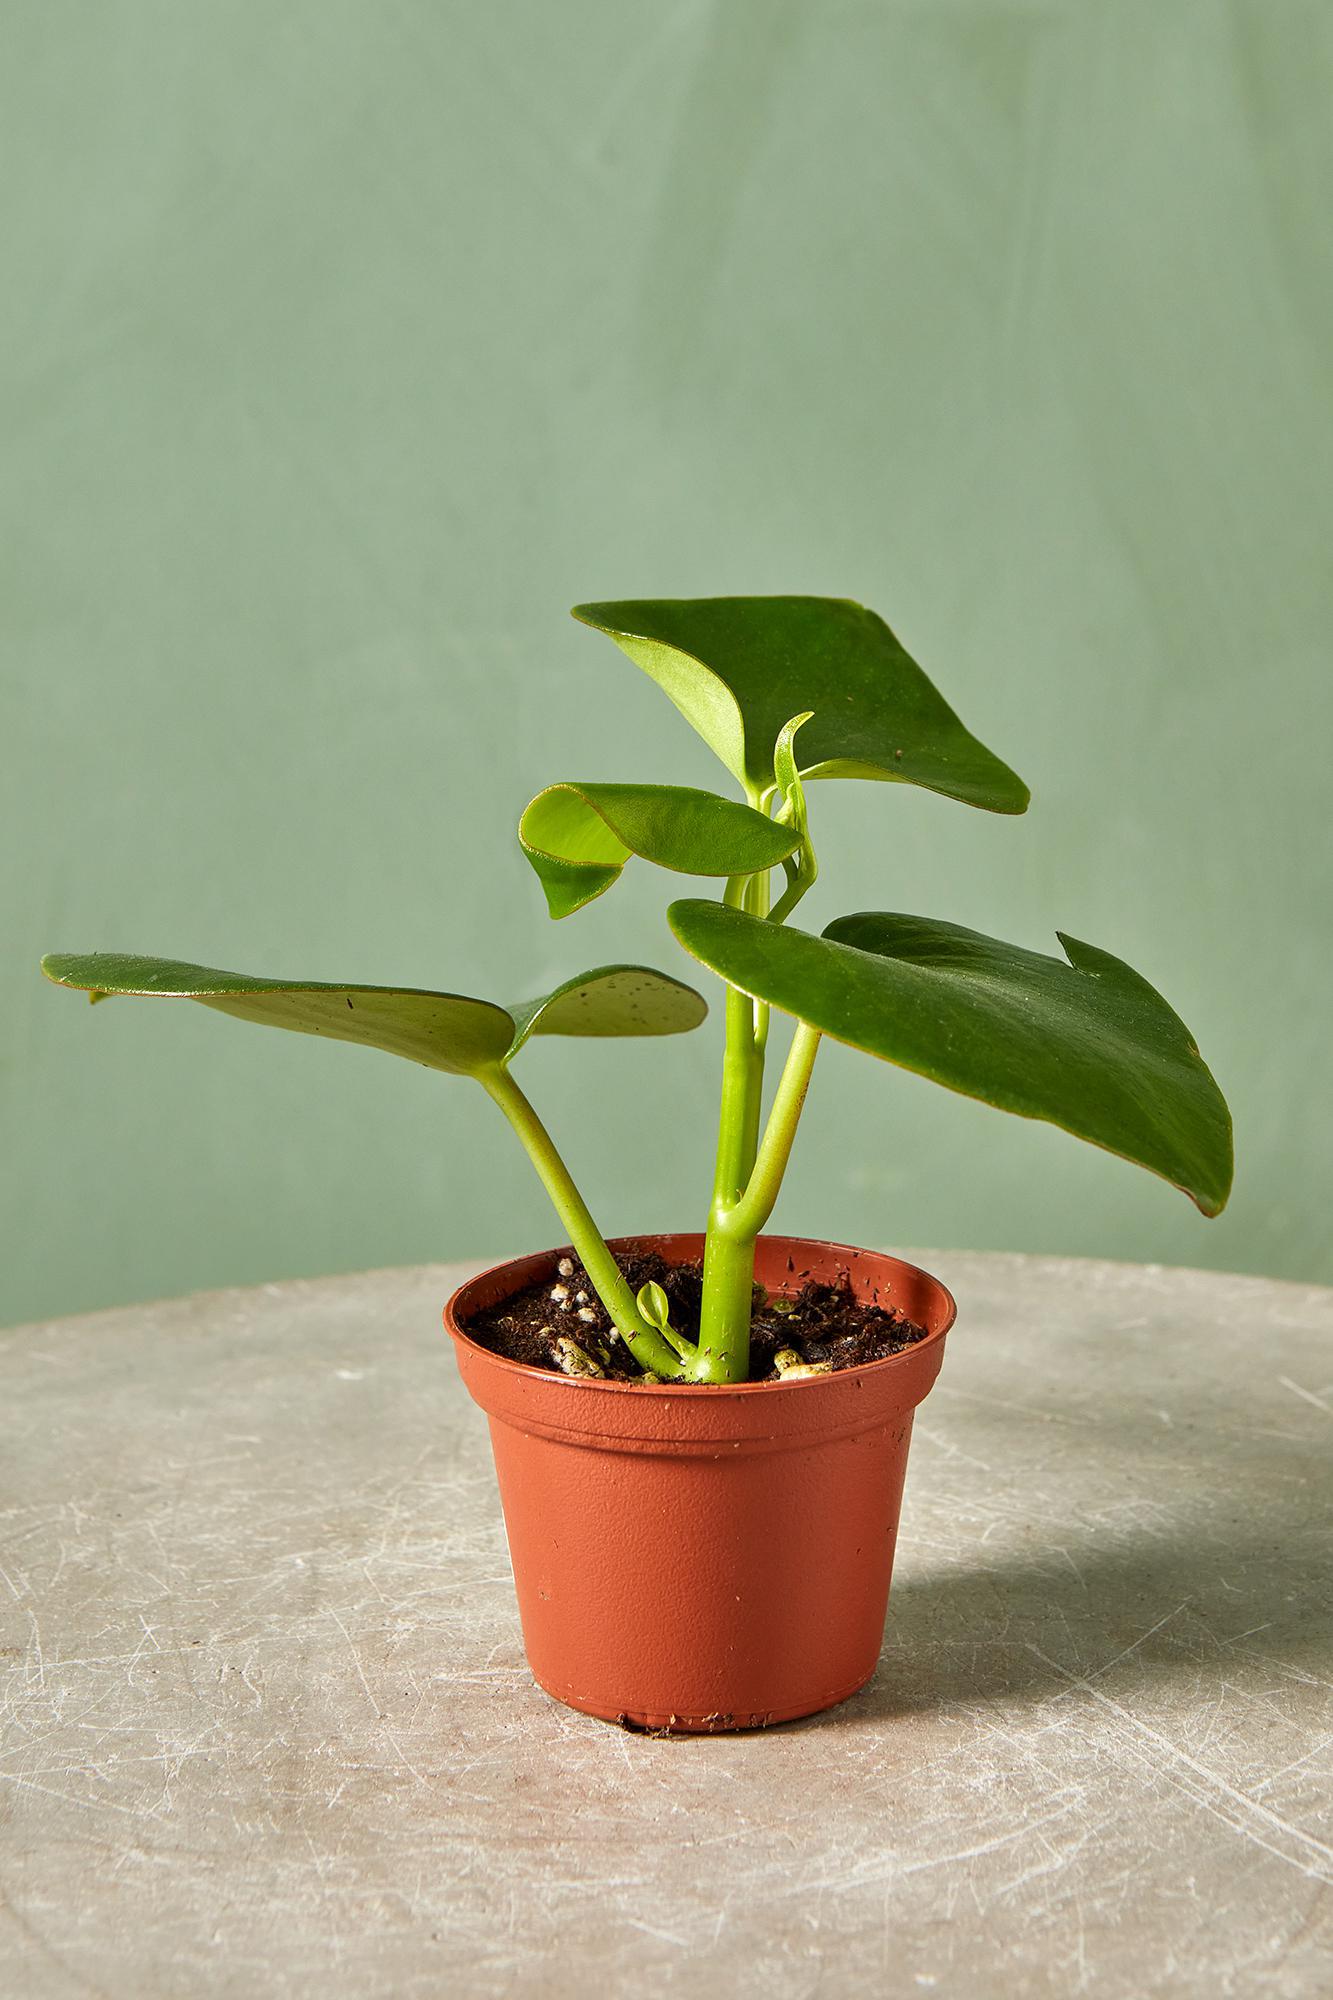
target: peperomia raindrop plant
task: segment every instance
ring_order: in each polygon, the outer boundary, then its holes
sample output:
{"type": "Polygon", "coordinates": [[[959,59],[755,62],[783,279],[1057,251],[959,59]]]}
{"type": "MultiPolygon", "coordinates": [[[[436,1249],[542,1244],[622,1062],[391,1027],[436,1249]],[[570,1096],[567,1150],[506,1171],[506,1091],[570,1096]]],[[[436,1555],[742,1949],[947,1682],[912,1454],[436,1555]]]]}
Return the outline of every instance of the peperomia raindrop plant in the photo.
{"type": "MultiPolygon", "coordinates": [[[[992,813],[1024,813],[1030,794],[1013,771],[969,732],[883,620],[847,600],[792,596],[595,603],[576,607],[575,618],[607,635],[654,680],[725,766],[744,799],[670,785],[553,782],[521,814],[518,839],[558,920],[610,890],[632,857],[681,874],[724,881],[720,900],[690,898],[672,903],[667,920],[679,944],[725,983],[725,1031],[718,1135],[697,1340],[671,1325],[667,1295],[653,1282],[632,1293],[551,1137],[511,1071],[531,1036],[653,1036],[696,1028],[708,1011],[701,995],[672,976],[634,964],[594,968],[536,999],[507,1006],[454,993],[257,978],[170,960],[104,953],[43,959],[48,978],[91,994],[184,997],[238,1018],[378,1048],[481,1085],[515,1130],[615,1328],[648,1378],[722,1384],[747,1379],[755,1245],[777,1202],[821,1039],[828,1036],[1004,1110],[1052,1123],[1174,1182],[1210,1217],[1225,1206],[1232,1178],[1231,1118],[1188,1030],[1156,989],[1116,956],[1061,933],[1062,958],[1040,954],[937,919],[874,911],[839,917],[816,936],[789,921],[818,876],[809,805],[813,782],[849,778],[915,785],[992,813]],[[773,1009],[795,1024],[765,1118],[764,1084],[773,1009]]],[[[580,1348],[569,1340],[568,1372],[581,1373],[580,1348]]]]}

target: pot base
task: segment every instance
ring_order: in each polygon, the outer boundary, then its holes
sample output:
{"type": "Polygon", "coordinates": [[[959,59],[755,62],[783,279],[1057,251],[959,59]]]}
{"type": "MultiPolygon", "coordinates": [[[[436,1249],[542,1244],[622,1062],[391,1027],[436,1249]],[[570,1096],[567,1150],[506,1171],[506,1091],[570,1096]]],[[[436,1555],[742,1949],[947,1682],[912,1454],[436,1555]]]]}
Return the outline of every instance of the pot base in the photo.
{"type": "Polygon", "coordinates": [[[743,1713],[720,1712],[706,1715],[693,1715],[612,1710],[599,1703],[551,1687],[534,1675],[534,1679],[543,1692],[564,1706],[618,1726],[630,1732],[662,1737],[738,1733],[765,1729],[821,1713],[847,1700],[864,1688],[873,1676],[873,1670],[848,1686],[780,1710],[743,1713]]]}

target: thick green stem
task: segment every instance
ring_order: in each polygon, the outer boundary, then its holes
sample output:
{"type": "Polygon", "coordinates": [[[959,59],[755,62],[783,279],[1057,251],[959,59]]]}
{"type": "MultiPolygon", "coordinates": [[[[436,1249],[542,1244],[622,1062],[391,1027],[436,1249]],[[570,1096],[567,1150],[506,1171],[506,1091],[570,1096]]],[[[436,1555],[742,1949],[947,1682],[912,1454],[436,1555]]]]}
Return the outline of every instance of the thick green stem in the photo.
{"type": "MultiPolygon", "coordinates": [[[[770,1018],[769,1005],[756,1000],[751,1002],[751,1036],[756,1074],[750,1094],[740,1184],[744,1186],[753,1167],[758,1145],[762,1108],[764,1070],[770,1018]]],[[[770,903],[770,877],[764,870],[750,877],[746,887],[743,906],[747,912],[758,917],[767,917],[770,903]]]]}
{"type": "MultiPolygon", "coordinates": [[[[769,1023],[769,1006],[728,987],[725,1020],[726,1036],[713,1203],[736,1201],[746,1185],[756,1157],[762,1113],[764,1065],[769,1023]]],[[[759,917],[767,916],[770,903],[769,872],[762,871],[728,880],[723,902],[759,917]]],[[[750,793],[750,804],[760,810],[767,810],[758,794],[750,793]]]]}
{"type": "MultiPolygon", "coordinates": [[[[713,1206],[734,1204],[746,1186],[756,1155],[762,1106],[764,1048],[756,1034],[755,1003],[744,993],[728,985],[725,1006],[725,1042],[713,1198],[713,1206]]],[[[748,878],[736,877],[729,881],[724,900],[732,907],[745,908],[749,891],[748,878]]]]}
{"type": "Polygon", "coordinates": [[[691,1358],[683,1361],[641,1315],[633,1295],[555,1145],[532,1105],[507,1070],[498,1068],[478,1074],[480,1082],[505,1115],[526,1150],[601,1301],[641,1367],[668,1379],[693,1371],[691,1358]]]}
{"type": "Polygon", "coordinates": [[[756,1238],[772,1213],[788,1163],[820,1040],[819,1031],[801,1022],[793,1039],[748,1186],[738,1200],[714,1199],[706,1240],[699,1347],[693,1372],[699,1379],[721,1382],[744,1380],[748,1374],[751,1303],[756,1238]]]}
{"type": "MultiPolygon", "coordinates": [[[[726,1036],[716,1172],[706,1240],[699,1345],[693,1371],[698,1379],[720,1382],[742,1380],[748,1375],[751,1304],[756,1237],[771,1213],[788,1159],[818,1044],[818,1032],[800,1025],[792,1045],[761,1147],[759,1140],[769,1008],[728,986],[726,1009],[726,1036]]],[[[806,828],[803,795],[796,779],[778,817],[799,825],[803,841],[796,863],[787,863],[788,886],[771,913],[771,920],[781,924],[815,881],[817,866],[806,828]]],[[[724,901],[762,918],[770,915],[770,882],[765,873],[729,881],[724,901]]],[[[750,804],[767,813],[780,788],[773,786],[761,796],[750,793],[750,804]]]]}
{"type": "Polygon", "coordinates": [[[748,997],[729,986],[726,1001],[726,1033],[713,1198],[713,1208],[732,1206],[743,1193],[755,1156],[762,1100],[763,1054],[755,1045],[752,1003],[748,997]]]}
{"type": "Polygon", "coordinates": [[[728,1231],[742,1237],[756,1238],[772,1214],[789,1160],[821,1037],[821,1031],[802,1021],[797,1026],[777,1090],[755,1166],[744,1196],[725,1220],[728,1231]]]}
{"type": "Polygon", "coordinates": [[[705,1245],[700,1331],[697,1356],[691,1372],[698,1380],[723,1383],[745,1380],[748,1374],[751,1303],[755,1255],[755,1239],[738,1240],[727,1230],[717,1209],[711,1214],[705,1245]]]}
{"type": "MultiPolygon", "coordinates": [[[[762,1108],[767,1009],[760,1020],[752,998],[729,985],[726,993],[725,1038],[715,1177],[705,1246],[701,1332],[693,1373],[701,1380],[721,1382],[744,1378],[747,1368],[754,1245],[737,1247],[722,1235],[720,1222],[739,1202],[755,1164],[762,1108]]],[[[750,880],[737,877],[728,882],[724,900],[733,907],[746,908],[755,893],[750,880]]],[[[767,907],[767,878],[763,882],[763,906],[767,907]]]]}

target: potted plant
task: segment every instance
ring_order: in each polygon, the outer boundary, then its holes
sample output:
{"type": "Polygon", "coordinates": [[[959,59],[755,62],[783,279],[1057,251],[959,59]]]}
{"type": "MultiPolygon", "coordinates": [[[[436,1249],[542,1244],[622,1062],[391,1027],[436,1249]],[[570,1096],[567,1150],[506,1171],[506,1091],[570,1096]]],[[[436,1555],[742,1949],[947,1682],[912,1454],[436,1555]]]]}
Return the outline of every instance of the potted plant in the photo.
{"type": "Polygon", "coordinates": [[[829,1036],[1012,1113],[1048,1121],[1164,1176],[1214,1216],[1229,1196],[1233,1157],[1228,1107],[1183,1023],[1153,987],[1114,955],[1061,933],[1058,959],[935,919],[874,911],[840,917],[815,936],[788,922],[817,877],[808,801],[811,783],[849,777],[920,786],[993,813],[1023,813],[1030,795],[1014,771],[972,736],[881,618],[851,601],[794,596],[587,604],[574,616],[610,637],[658,685],[726,766],[744,801],[681,786],[556,782],[530,801],[518,837],[558,920],[609,890],[633,856],[683,874],[725,880],[720,900],[681,899],[667,913],[676,940],[725,984],[725,1038],[715,1179],[702,1233],[606,1242],[512,1067],[531,1037],[666,1035],[698,1026],[706,1002],[673,976],[632,964],[599,967],[510,1007],[456,993],[251,977],[168,960],[103,953],[45,958],[47,977],[90,994],[183,997],[234,1017],[375,1047],[480,1084],[510,1124],[553,1201],[567,1244],[501,1265],[464,1285],[444,1309],[464,1381],[489,1418],[529,1658],[538,1681],[565,1703],[633,1726],[688,1731],[759,1725],[811,1713],[847,1697],[871,1675],[880,1646],[912,1413],[936,1376],[955,1306],[937,1278],[877,1252],[766,1235],[822,1037],[829,1036]],[[794,1023],[766,1119],[762,1091],[773,1009],[794,1023]]]}

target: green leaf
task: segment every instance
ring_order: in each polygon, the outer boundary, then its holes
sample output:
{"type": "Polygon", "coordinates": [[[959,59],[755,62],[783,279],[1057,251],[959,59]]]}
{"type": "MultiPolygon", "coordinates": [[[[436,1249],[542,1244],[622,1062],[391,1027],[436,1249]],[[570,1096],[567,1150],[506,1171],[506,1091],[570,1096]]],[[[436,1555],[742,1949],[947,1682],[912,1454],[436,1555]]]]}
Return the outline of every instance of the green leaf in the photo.
{"type": "Polygon", "coordinates": [[[733,876],[775,867],[794,851],[799,837],[747,805],[696,789],[650,785],[564,782],[548,787],[529,804],[520,820],[519,835],[523,850],[541,880],[552,918],[570,915],[613,885],[630,855],[637,855],[664,868],[691,875],[733,876]]]}
{"type": "Polygon", "coordinates": [[[681,944],[730,983],[842,1041],[1002,1109],[1049,1122],[1156,1172],[1188,1193],[1206,1215],[1224,1207],[1232,1181],[1231,1121],[1224,1099],[1183,1023],[1151,985],[1119,959],[1060,933],[1067,963],[950,924],[918,917],[875,912],[840,918],[819,938],[710,903],[687,901],[673,904],[668,917],[681,944]]]}
{"type": "Polygon", "coordinates": [[[802,737],[802,772],[808,778],[852,777],[912,783],[993,812],[1021,813],[1028,805],[1028,789],[1011,769],[973,737],[885,623],[875,613],[849,600],[801,596],[590,603],[575,607],[573,616],[610,636],[657,683],[743,786],[756,797],[774,783],[774,747],[785,722],[804,709],[814,713],[802,737]]]}
{"type": "Polygon", "coordinates": [[[532,1033],[590,1037],[637,1037],[665,1035],[688,1031],[700,1025],[707,1015],[707,1002],[695,989],[667,975],[639,965],[610,965],[579,975],[533,1001],[510,1003],[507,1010],[515,1024],[515,1035],[505,1057],[510,1061],[532,1033]]]}
{"type": "Polygon", "coordinates": [[[509,1062],[531,1035],[629,1036],[676,1033],[698,1026],[708,1011],[702,996],[674,979],[641,966],[613,965],[586,972],[537,998],[505,1007],[472,997],[437,991],[266,979],[171,960],[113,953],[53,954],[42,959],[41,969],[54,983],[88,991],[94,1000],[118,995],[189,999],[236,1018],[376,1048],[448,1073],[468,1076],[509,1062]]]}

